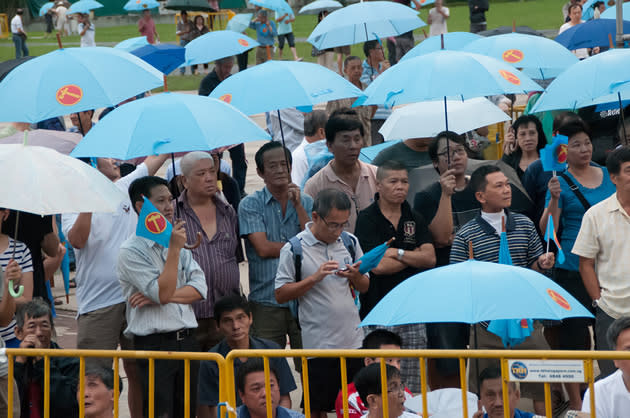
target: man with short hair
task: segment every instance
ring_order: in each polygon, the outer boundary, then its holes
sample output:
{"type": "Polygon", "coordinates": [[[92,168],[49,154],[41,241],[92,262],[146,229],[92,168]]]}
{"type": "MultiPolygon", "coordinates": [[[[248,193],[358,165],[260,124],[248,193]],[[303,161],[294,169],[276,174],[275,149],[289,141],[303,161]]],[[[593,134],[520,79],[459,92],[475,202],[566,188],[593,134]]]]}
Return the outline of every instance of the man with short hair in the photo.
{"type": "Polygon", "coordinates": [[[250,288],[249,299],[253,317],[253,335],[275,341],[280,347],[285,348],[287,333],[292,348],[301,348],[302,344],[297,322],[291,313],[288,304],[279,304],[274,297],[274,284],[281,249],[289,239],[299,233],[310,219],[313,203],[311,197],[301,192],[298,186],[291,182],[289,173],[291,168],[291,153],[279,143],[273,141],[265,143],[256,153],[255,158],[258,174],[266,185],[260,190],[249,195],[241,201],[238,212],[240,235],[245,238],[245,246],[249,267],[249,284],[250,288]]]}
{"type": "MultiPolygon", "coordinates": [[[[609,345],[605,338],[606,332],[616,318],[630,315],[630,285],[627,280],[627,273],[630,269],[628,257],[630,249],[630,185],[630,148],[623,146],[612,151],[607,158],[606,164],[611,180],[616,185],[616,193],[590,208],[585,214],[572,252],[580,257],[579,269],[584,285],[596,308],[596,322],[595,326],[596,346],[598,350],[613,350],[615,345],[609,345]]],[[[611,360],[598,360],[602,378],[611,374],[616,370],[611,360]]]]}
{"type": "Polygon", "coordinates": [[[230,204],[217,197],[217,173],[212,156],[206,152],[194,151],[185,155],[180,161],[184,190],[174,204],[178,206],[179,212],[187,227],[186,232],[188,242],[194,242],[201,235],[201,245],[191,251],[194,259],[200,266],[205,276],[208,291],[203,300],[192,304],[198,324],[195,335],[202,351],[207,351],[222,339],[213,316],[213,306],[216,301],[230,294],[238,294],[240,290],[239,269],[236,256],[240,243],[236,213],[230,204]]]}
{"type": "MultiPolygon", "coordinates": [[[[50,357],[50,417],[78,417],[78,407],[76,393],[79,375],[79,359],[71,357],[50,357]]],[[[58,345],[51,340],[54,325],[51,311],[47,303],[38,298],[21,305],[16,314],[16,335],[22,341],[19,348],[26,349],[61,349],[58,345]]],[[[44,416],[45,362],[44,357],[32,356],[15,356],[14,377],[19,390],[21,406],[21,415],[25,417],[44,416]]]]}
{"type": "MultiPolygon", "coordinates": [[[[384,417],[383,410],[383,392],[381,374],[381,366],[377,363],[372,363],[358,372],[353,381],[363,403],[368,406],[368,412],[362,417],[367,418],[380,418],[384,417]]],[[[388,398],[388,408],[389,416],[386,418],[410,418],[417,417],[417,415],[405,411],[404,405],[405,397],[405,388],[404,384],[401,380],[400,372],[396,367],[386,364],[386,380],[387,384],[386,391],[388,398]]]]}
{"type": "Polygon", "coordinates": [[[470,32],[475,33],[481,32],[486,30],[487,26],[486,18],[485,14],[489,9],[489,0],[468,0],[469,8],[470,32]]]}
{"type": "MultiPolygon", "coordinates": [[[[624,416],[630,409],[630,360],[614,360],[614,365],[619,369],[612,374],[595,382],[595,398],[596,416],[599,418],[612,418],[624,416]]],[[[610,347],[617,351],[627,352],[630,348],[630,317],[624,316],[614,320],[608,329],[606,336],[610,347]]],[[[582,404],[582,412],[591,412],[590,397],[590,389],[587,389],[582,404]]]]}
{"type": "Polygon", "coordinates": [[[16,55],[16,59],[29,56],[29,52],[28,48],[26,44],[27,35],[24,29],[22,18],[23,12],[23,8],[19,8],[16,10],[16,14],[11,20],[10,25],[13,43],[14,43],[16,55]]]}
{"type": "Polygon", "coordinates": [[[379,152],[372,162],[375,166],[379,166],[388,161],[398,161],[404,164],[407,171],[411,171],[415,168],[426,165],[431,164],[432,162],[428,152],[428,146],[434,138],[409,138],[394,144],[386,148],[379,152]]]}
{"type": "Polygon", "coordinates": [[[373,197],[376,190],[376,167],[358,160],[363,143],[363,127],[356,113],[349,109],[340,109],[332,114],[327,121],[325,130],[326,134],[326,145],[335,158],[306,182],[304,192],[311,196],[315,196],[323,189],[335,189],[344,192],[349,198],[351,202],[350,214],[348,225],[344,227],[345,231],[353,233],[355,228],[358,213],[370,205],[373,201],[373,197]]]}
{"type": "Polygon", "coordinates": [[[200,84],[198,92],[199,95],[207,96],[224,80],[230,76],[234,63],[234,56],[229,56],[223,58],[217,59],[213,70],[203,78],[200,84]]]}
{"type": "MultiPolygon", "coordinates": [[[[387,161],[377,168],[375,201],[367,208],[360,212],[357,220],[356,233],[363,249],[369,251],[394,237],[394,240],[377,266],[372,270],[369,290],[361,294],[361,308],[360,312],[362,319],[394,288],[408,278],[420,272],[435,266],[435,252],[426,223],[420,214],[413,210],[406,200],[409,187],[407,169],[400,161],[387,161]]],[[[424,324],[407,324],[388,328],[402,337],[405,343],[404,349],[426,349],[426,333],[424,324]]],[[[416,393],[421,391],[419,364],[415,359],[403,359],[401,373],[406,384],[416,393]]]]}
{"type": "Polygon", "coordinates": [[[280,395],[278,378],[275,370],[272,366],[269,371],[269,381],[271,393],[269,395],[272,413],[271,417],[267,416],[266,383],[263,360],[254,358],[247,361],[239,370],[236,376],[236,383],[239,395],[244,404],[237,408],[237,418],[304,418],[304,415],[280,405],[280,395]]]}
{"type": "Polygon", "coordinates": [[[256,65],[261,64],[271,59],[272,57],[271,49],[273,48],[275,38],[277,35],[276,23],[268,19],[268,15],[266,10],[261,9],[257,13],[256,18],[251,21],[248,28],[255,30],[257,37],[256,39],[259,44],[256,51],[256,65]]]}
{"type": "Polygon", "coordinates": [[[80,394],[80,390],[77,388],[77,401],[84,403],[85,418],[113,418],[114,400],[115,396],[114,389],[114,378],[118,379],[119,383],[118,390],[119,388],[118,397],[122,393],[123,389],[122,379],[118,376],[114,377],[113,370],[96,366],[86,369],[85,376],[84,397],[81,401],[80,394]]]}
{"type": "Polygon", "coordinates": [[[157,34],[155,23],[151,16],[151,10],[147,9],[143,9],[142,16],[138,23],[138,29],[141,36],[146,36],[147,40],[149,44],[154,44],[160,41],[158,33],[157,34]]]}
{"type": "MultiPolygon", "coordinates": [[[[224,339],[209,351],[225,356],[233,349],[280,349],[281,347],[272,341],[251,336],[249,331],[253,321],[249,303],[244,296],[236,295],[229,295],[218,301],[214,306],[214,315],[224,339]]],[[[198,396],[199,406],[197,412],[199,418],[213,418],[217,416],[217,406],[219,402],[219,370],[217,364],[212,361],[201,361],[199,375],[198,396]]],[[[279,389],[279,403],[282,407],[291,408],[290,392],[297,388],[286,358],[270,358],[270,365],[275,371],[279,389]]],[[[245,363],[239,359],[234,359],[234,375],[238,375],[240,369],[255,359],[248,359],[245,363]]],[[[236,402],[238,407],[242,402],[237,392],[236,402]]]]}
{"type": "MultiPolygon", "coordinates": [[[[364,331],[358,328],[360,321],[358,310],[354,300],[354,292],[366,292],[369,286],[368,276],[359,272],[358,260],[363,254],[356,237],[343,231],[350,216],[350,200],[343,192],[333,189],[324,189],[317,194],[313,206],[312,221],[307,224],[304,230],[282,248],[275,283],[275,296],[278,303],[286,303],[297,299],[300,303],[297,309],[304,349],[354,349],[360,347],[364,331]],[[301,245],[300,272],[296,265],[296,245],[301,245]],[[348,248],[347,241],[351,242],[352,248],[348,248]]],[[[337,359],[329,358],[308,358],[311,416],[324,418],[327,412],[334,409],[335,398],[340,388],[339,376],[341,369],[337,359]]],[[[351,380],[358,364],[348,358],[348,373],[351,380]]]]}
{"type": "Polygon", "coordinates": [[[304,137],[301,143],[292,151],[292,161],[291,178],[294,183],[302,186],[304,177],[307,173],[309,166],[308,157],[305,150],[306,146],[310,144],[317,143],[323,148],[325,147],[325,126],[328,119],[328,114],[323,110],[315,110],[304,115],[304,137]]]}
{"type": "MultiPolygon", "coordinates": [[[[183,220],[173,221],[172,197],[165,179],[153,176],[147,176],[135,180],[129,187],[129,194],[135,213],[141,213],[145,197],[157,209],[163,220],[172,223],[172,230],[167,248],[156,242],[137,235],[131,236],[121,246],[118,258],[117,269],[123,295],[127,303],[127,327],[124,332],[125,336],[134,340],[135,349],[153,351],[199,351],[193,330],[198,326],[191,304],[205,298],[208,291],[203,271],[194,260],[190,251],[184,248],[187,238],[183,220]]],[[[185,402],[184,397],[185,366],[183,361],[156,360],[154,364],[155,412],[157,417],[179,417],[184,415],[185,402]]],[[[137,364],[143,387],[144,417],[149,410],[149,360],[138,360],[137,364]]],[[[191,389],[197,386],[198,362],[191,361],[189,371],[191,389]]],[[[194,416],[196,403],[196,392],[190,394],[190,413],[194,416]]]]}
{"type": "MultiPolygon", "coordinates": [[[[480,397],[478,401],[478,411],[474,413],[473,418],[504,418],[504,412],[502,378],[500,369],[495,367],[490,367],[483,370],[479,375],[480,389],[480,397]]],[[[516,408],[521,396],[515,382],[508,382],[508,391],[509,407],[508,418],[533,418],[534,414],[521,411],[516,408]]]]}
{"type": "MultiPolygon", "coordinates": [[[[362,65],[362,73],[360,80],[367,88],[377,77],[390,67],[390,62],[385,59],[383,47],[379,40],[372,40],[364,43],[363,48],[366,58],[362,65]]],[[[391,109],[387,109],[382,105],[377,107],[372,107],[371,121],[371,125],[370,129],[371,133],[371,145],[376,145],[384,141],[383,135],[378,132],[391,113],[391,109]]]]}

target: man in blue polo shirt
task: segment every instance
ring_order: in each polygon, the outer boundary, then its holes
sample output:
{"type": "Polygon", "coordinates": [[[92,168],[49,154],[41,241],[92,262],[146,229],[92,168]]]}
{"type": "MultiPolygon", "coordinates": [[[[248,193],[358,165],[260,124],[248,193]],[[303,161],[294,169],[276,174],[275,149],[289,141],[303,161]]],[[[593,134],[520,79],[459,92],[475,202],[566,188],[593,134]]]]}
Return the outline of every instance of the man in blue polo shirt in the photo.
{"type": "MultiPolygon", "coordinates": [[[[508,179],[497,166],[482,166],[472,173],[469,186],[481,205],[481,213],[464,225],[456,234],[451,248],[450,263],[466,261],[469,257],[469,243],[472,243],[473,257],[477,260],[498,263],[501,231],[504,223],[507,235],[510,254],[514,265],[543,272],[553,267],[555,260],[553,253],[543,254],[542,244],[536,228],[531,220],[525,216],[508,210],[512,200],[512,190],[508,179]]],[[[475,324],[477,349],[503,349],[500,337],[487,331],[487,324],[475,324]]],[[[534,399],[534,407],[537,413],[544,415],[544,392],[542,384],[522,383],[521,388],[524,396],[534,399]]],[[[535,322],[534,331],[522,344],[510,348],[517,349],[549,349],[542,333],[542,326],[535,322]]],[[[477,362],[471,362],[470,382],[472,391],[476,391],[476,373],[477,362]]],[[[498,366],[498,362],[491,359],[480,359],[478,367],[482,370],[488,367],[498,366]]]]}

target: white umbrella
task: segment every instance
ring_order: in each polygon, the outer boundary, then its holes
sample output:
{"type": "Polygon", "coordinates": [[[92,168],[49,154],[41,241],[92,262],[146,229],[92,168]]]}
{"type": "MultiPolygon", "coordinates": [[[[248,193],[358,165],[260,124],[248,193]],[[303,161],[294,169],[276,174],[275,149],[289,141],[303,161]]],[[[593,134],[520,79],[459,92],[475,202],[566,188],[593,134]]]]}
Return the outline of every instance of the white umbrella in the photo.
{"type": "MultiPolygon", "coordinates": [[[[27,142],[29,146],[40,146],[53,149],[63,154],[68,155],[73,150],[83,137],[77,133],[63,131],[40,129],[39,129],[28,132],[28,138],[27,142]]],[[[23,132],[18,132],[19,133],[0,139],[0,144],[24,144],[25,136],[23,132]]]]}
{"type": "MultiPolygon", "coordinates": [[[[446,124],[443,100],[416,103],[395,109],[385,122],[379,131],[387,141],[392,140],[433,137],[445,129],[446,124]]],[[[485,97],[464,100],[447,100],[448,114],[448,126],[450,130],[460,134],[482,127],[509,120],[509,116],[485,97]]]]}
{"type": "Polygon", "coordinates": [[[316,0],[306,5],[299,10],[298,14],[318,14],[323,11],[331,11],[339,9],[343,7],[341,3],[335,0],[316,0]]]}
{"type": "Polygon", "coordinates": [[[115,184],[90,165],[49,148],[16,144],[0,144],[0,178],[4,178],[0,202],[1,207],[43,215],[76,212],[114,212],[126,196],[115,184]]]}

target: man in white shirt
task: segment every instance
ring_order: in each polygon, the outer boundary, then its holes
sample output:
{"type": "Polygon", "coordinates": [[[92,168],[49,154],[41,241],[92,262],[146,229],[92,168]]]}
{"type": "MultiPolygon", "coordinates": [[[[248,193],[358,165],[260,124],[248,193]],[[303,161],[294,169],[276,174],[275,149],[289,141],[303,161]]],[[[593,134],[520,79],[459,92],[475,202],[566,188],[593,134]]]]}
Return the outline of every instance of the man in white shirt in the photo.
{"type": "MultiPolygon", "coordinates": [[[[121,244],[136,232],[137,215],[132,208],[130,200],[125,198],[115,213],[85,213],[63,214],[62,219],[62,230],[75,250],[78,314],[77,349],[116,349],[120,343],[123,349],[131,348],[131,342],[121,336],[126,326],[125,315],[125,301],[115,269],[121,244]]],[[[121,179],[119,165],[116,160],[109,158],[92,159],[98,170],[112,181],[127,195],[130,183],[138,178],[154,174],[163,164],[167,156],[150,156],[131,173],[121,179]]],[[[140,417],[142,405],[140,388],[134,361],[125,359],[123,363],[129,382],[129,406],[132,417],[140,417]]],[[[113,360],[106,358],[88,359],[88,363],[111,368],[113,360]]]]}
{"type": "MultiPolygon", "coordinates": [[[[595,383],[595,404],[596,416],[599,418],[613,418],[626,416],[630,410],[630,360],[614,360],[614,364],[619,369],[611,375],[595,383]]],[[[609,328],[607,333],[607,337],[610,347],[614,347],[618,351],[626,351],[630,350],[630,317],[627,316],[616,319],[609,328]]],[[[582,412],[591,412],[590,397],[590,388],[585,392],[582,407],[582,412]]]]}
{"type": "Polygon", "coordinates": [[[322,110],[314,110],[304,116],[304,138],[297,148],[293,149],[292,156],[293,162],[291,172],[291,178],[293,182],[298,185],[302,185],[304,177],[307,173],[309,168],[309,163],[305,148],[309,144],[325,140],[325,126],[328,119],[327,111],[322,110]]]}
{"type": "Polygon", "coordinates": [[[16,59],[20,58],[23,56],[25,57],[29,55],[29,51],[26,42],[27,35],[24,29],[22,19],[23,9],[19,8],[16,11],[16,15],[12,18],[10,23],[13,43],[14,43],[16,52],[16,59]]]}

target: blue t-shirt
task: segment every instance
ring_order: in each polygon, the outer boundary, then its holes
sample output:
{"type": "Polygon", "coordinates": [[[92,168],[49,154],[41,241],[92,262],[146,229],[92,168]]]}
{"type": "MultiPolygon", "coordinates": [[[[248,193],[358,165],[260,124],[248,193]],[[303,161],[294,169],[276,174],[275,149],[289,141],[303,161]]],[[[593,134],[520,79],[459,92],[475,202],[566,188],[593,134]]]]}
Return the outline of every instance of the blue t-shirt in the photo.
{"type": "MultiPolygon", "coordinates": [[[[555,267],[573,271],[578,271],[579,265],[579,257],[571,252],[581,226],[582,219],[585,213],[584,207],[580,201],[562,177],[558,176],[562,191],[560,197],[558,204],[562,211],[558,228],[562,227],[562,232],[559,238],[565,257],[565,262],[561,264],[556,261],[555,267]]],[[[577,181],[574,176],[567,171],[564,172],[574,183],[585,198],[592,206],[607,198],[613,194],[616,190],[615,186],[610,179],[607,169],[592,163],[603,171],[603,176],[602,183],[596,188],[586,188],[577,181]]],[[[549,191],[547,191],[545,203],[545,207],[547,207],[551,197],[549,191]]]]}
{"type": "MultiPolygon", "coordinates": [[[[532,413],[521,411],[517,409],[515,409],[514,414],[514,418],[533,418],[535,415],[532,413]]],[[[484,414],[484,418],[488,418],[488,413],[484,414]]]]}
{"type": "Polygon", "coordinates": [[[257,35],[257,42],[262,46],[273,46],[275,36],[277,36],[277,32],[276,25],[274,21],[268,20],[269,26],[260,22],[256,21],[251,21],[249,27],[255,30],[257,35]],[[268,28],[271,27],[271,30],[268,28]]]}
{"type": "Polygon", "coordinates": [[[287,16],[280,22],[277,21],[278,19],[284,15],[285,15],[285,12],[275,12],[275,17],[277,22],[277,31],[278,35],[282,35],[287,34],[292,32],[292,25],[291,23],[287,23],[287,21],[295,17],[293,14],[288,14],[287,12],[287,16]]]}

